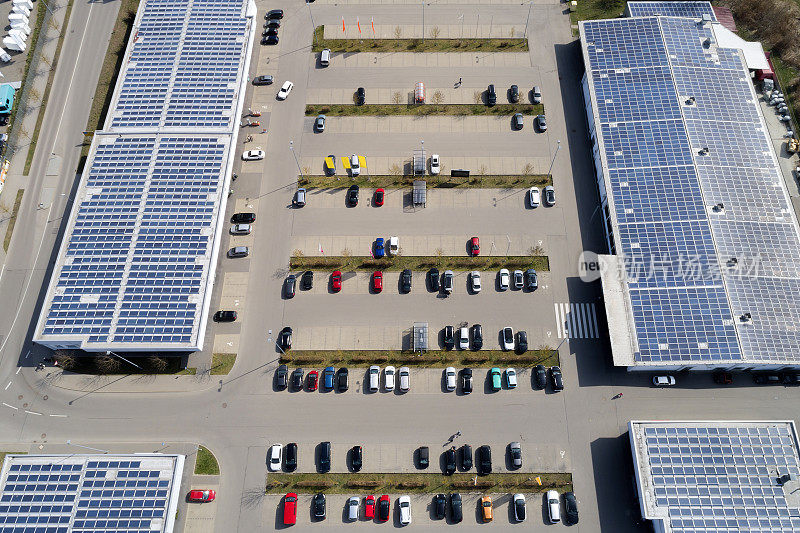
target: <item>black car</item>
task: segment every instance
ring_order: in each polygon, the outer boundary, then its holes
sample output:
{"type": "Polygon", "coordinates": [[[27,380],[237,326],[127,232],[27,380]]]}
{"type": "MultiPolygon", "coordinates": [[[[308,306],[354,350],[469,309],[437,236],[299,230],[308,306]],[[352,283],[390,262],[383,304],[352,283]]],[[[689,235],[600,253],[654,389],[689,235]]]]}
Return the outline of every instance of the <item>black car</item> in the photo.
{"type": "Polygon", "coordinates": [[[356,92],[356,105],[364,105],[365,101],[365,90],[363,87],[359,87],[356,92]]]}
{"type": "Polygon", "coordinates": [[[770,374],[765,373],[761,374],[753,374],[753,381],[757,384],[782,384],[782,377],[778,374],[770,374]]]}
{"type": "Polygon", "coordinates": [[[444,348],[447,350],[453,350],[455,341],[454,334],[454,330],[453,326],[449,325],[444,328],[443,337],[444,348]]]}
{"type": "Polygon", "coordinates": [[[261,40],[261,44],[264,45],[274,45],[278,44],[280,38],[276,35],[269,35],[261,40]]]}
{"type": "Polygon", "coordinates": [[[565,514],[565,522],[569,524],[577,524],[579,521],[578,509],[577,504],[577,500],[573,492],[564,492],[565,514]]]}
{"type": "Polygon", "coordinates": [[[256,76],[253,81],[254,86],[255,85],[269,85],[273,83],[273,76],[271,75],[259,75],[261,76],[256,76]]]}
{"type": "Polygon", "coordinates": [[[296,368],[292,373],[291,380],[292,388],[296,391],[300,391],[303,387],[303,381],[304,373],[302,368],[296,368]]]}
{"type": "Polygon", "coordinates": [[[214,315],[214,321],[219,322],[231,322],[237,319],[237,311],[227,311],[219,310],[214,315]]]}
{"type": "Polygon", "coordinates": [[[512,128],[516,130],[519,130],[523,129],[524,125],[524,116],[520,113],[515,113],[512,118],[512,128]]]}
{"type": "Polygon", "coordinates": [[[313,271],[308,270],[302,275],[301,282],[301,288],[304,290],[309,290],[313,288],[313,271]]]}
{"type": "Polygon", "coordinates": [[[436,292],[440,291],[439,270],[436,268],[431,268],[427,273],[430,290],[436,292]]]}
{"type": "Polygon", "coordinates": [[[10,118],[10,114],[0,114],[0,126],[7,126],[9,123],[10,118]]]}
{"type": "Polygon", "coordinates": [[[265,37],[273,36],[277,36],[278,34],[278,28],[270,27],[269,27],[265,29],[266,30],[262,33],[262,37],[267,38],[265,37]]]}
{"type": "Polygon", "coordinates": [[[560,391],[564,389],[562,375],[560,367],[556,366],[550,367],[550,371],[552,386],[554,391],[560,391]]]}
{"type": "Polygon", "coordinates": [[[363,452],[361,446],[355,446],[350,450],[351,456],[351,466],[353,471],[357,472],[361,470],[363,463],[363,452]]]}
{"type": "Polygon", "coordinates": [[[239,224],[243,223],[248,224],[255,222],[256,218],[255,213],[235,213],[231,218],[231,223],[235,224],[239,224]]]}
{"type": "Polygon", "coordinates": [[[348,382],[348,375],[349,373],[347,368],[343,367],[337,371],[336,379],[337,385],[339,392],[343,392],[347,391],[349,387],[348,382]]]}
{"type": "Polygon", "coordinates": [[[541,364],[534,367],[534,373],[536,388],[542,390],[546,388],[547,378],[547,372],[545,367],[541,364]]]}
{"type": "Polygon", "coordinates": [[[538,287],[538,277],[537,273],[535,269],[528,269],[525,274],[526,276],[526,286],[529,291],[535,291],[538,287]]]}
{"type": "Polygon", "coordinates": [[[479,324],[474,324],[471,329],[472,329],[472,350],[479,350],[482,348],[483,344],[482,326],[479,324]]]}
{"type": "Polygon", "coordinates": [[[459,523],[463,520],[462,501],[461,495],[458,493],[454,493],[450,495],[450,499],[451,519],[454,523],[459,523]]]}
{"type": "Polygon", "coordinates": [[[286,471],[291,472],[296,470],[297,466],[297,452],[298,448],[296,443],[290,443],[286,445],[284,457],[284,467],[286,471]]]}
{"type": "Polygon", "coordinates": [[[352,207],[357,206],[359,198],[359,185],[353,185],[348,188],[347,195],[347,203],[352,207]]]}
{"type": "Polygon", "coordinates": [[[401,274],[400,279],[400,284],[401,292],[406,294],[411,292],[412,284],[412,271],[409,269],[404,269],[401,274]]]}
{"type": "Polygon", "coordinates": [[[319,462],[318,469],[320,473],[326,473],[330,470],[331,454],[331,444],[329,441],[325,441],[320,444],[319,462]]]}
{"type": "Polygon", "coordinates": [[[264,26],[266,28],[278,29],[281,25],[280,21],[276,19],[271,19],[266,22],[264,26]]]}
{"type": "Polygon", "coordinates": [[[510,86],[509,93],[509,101],[512,103],[518,103],[519,101],[519,90],[518,86],[515,84],[510,86]]]}
{"type": "Polygon", "coordinates": [[[460,456],[461,468],[463,471],[467,471],[471,469],[473,465],[473,455],[471,446],[468,444],[463,444],[460,449],[460,456]]]}
{"type": "Polygon", "coordinates": [[[783,381],[784,385],[800,385],[800,374],[794,373],[788,373],[783,375],[783,381]]]}
{"type": "Polygon", "coordinates": [[[275,9],[266,13],[265,18],[266,19],[282,19],[284,15],[284,13],[282,9],[275,9]]]}
{"type": "Polygon", "coordinates": [[[492,472],[491,455],[491,449],[489,445],[484,445],[479,447],[477,451],[477,467],[479,475],[487,475],[492,472]]]}
{"type": "Polygon", "coordinates": [[[432,503],[434,514],[436,519],[444,519],[446,512],[446,505],[447,501],[444,494],[438,494],[433,497],[432,503]]]}
{"type": "Polygon", "coordinates": [[[276,387],[280,390],[286,390],[288,383],[288,367],[284,364],[280,364],[276,371],[275,378],[276,387]]]}
{"type": "Polygon", "coordinates": [[[289,351],[292,345],[292,328],[286,325],[281,331],[279,335],[279,341],[278,341],[280,349],[284,352],[289,351]]]}
{"type": "Polygon", "coordinates": [[[326,515],[326,499],[324,494],[318,493],[313,497],[312,502],[312,507],[314,516],[317,520],[321,520],[325,519],[326,515]]]}
{"type": "Polygon", "coordinates": [[[296,284],[296,275],[291,274],[285,279],[284,291],[286,299],[290,299],[295,296],[296,284]]]}
{"type": "Polygon", "coordinates": [[[379,499],[378,504],[378,519],[381,521],[386,521],[389,519],[390,511],[390,499],[379,499]]]}
{"type": "Polygon", "coordinates": [[[444,475],[451,475],[455,472],[456,468],[456,453],[454,448],[450,448],[444,452],[444,475]]]}
{"type": "Polygon", "coordinates": [[[488,86],[487,93],[487,105],[492,106],[496,104],[497,97],[496,96],[495,88],[493,84],[492,84],[488,86]]]}
{"type": "Polygon", "coordinates": [[[461,377],[461,388],[463,394],[470,394],[473,389],[473,374],[471,368],[465,368],[460,371],[461,377]]]}
{"type": "Polygon", "coordinates": [[[525,353],[528,349],[528,344],[527,335],[525,331],[518,331],[516,335],[517,336],[516,349],[516,353],[521,354],[525,353]]]}
{"type": "Polygon", "coordinates": [[[418,465],[420,469],[424,469],[428,468],[429,464],[429,448],[426,446],[422,446],[418,448],[417,453],[418,461],[418,465]]]}

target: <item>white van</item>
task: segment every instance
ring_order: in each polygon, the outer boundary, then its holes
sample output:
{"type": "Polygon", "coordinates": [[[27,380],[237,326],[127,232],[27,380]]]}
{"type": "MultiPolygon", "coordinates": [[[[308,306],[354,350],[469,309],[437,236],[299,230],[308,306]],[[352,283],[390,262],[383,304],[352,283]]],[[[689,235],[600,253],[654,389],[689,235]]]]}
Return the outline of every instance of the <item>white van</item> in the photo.
{"type": "Polygon", "coordinates": [[[350,156],[351,176],[358,176],[360,173],[360,166],[359,159],[357,155],[354,154],[350,156]]]}
{"type": "Polygon", "coordinates": [[[379,389],[380,367],[376,365],[371,365],[368,371],[368,388],[370,392],[378,392],[379,389]]]}
{"type": "Polygon", "coordinates": [[[327,49],[322,50],[320,57],[320,62],[321,66],[325,67],[329,66],[330,62],[331,54],[331,50],[326,48],[327,49]]]}
{"type": "Polygon", "coordinates": [[[388,253],[391,255],[397,255],[397,254],[399,250],[399,238],[396,236],[391,236],[389,239],[388,253]]]}

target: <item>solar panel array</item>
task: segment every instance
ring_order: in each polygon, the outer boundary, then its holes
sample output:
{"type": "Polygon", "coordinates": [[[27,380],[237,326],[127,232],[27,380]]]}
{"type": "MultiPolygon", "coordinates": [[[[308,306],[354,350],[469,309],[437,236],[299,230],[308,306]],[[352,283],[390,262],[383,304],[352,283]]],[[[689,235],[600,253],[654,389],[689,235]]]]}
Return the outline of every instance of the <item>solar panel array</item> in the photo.
{"type": "Polygon", "coordinates": [[[800,510],[787,501],[787,490],[777,482],[777,478],[785,474],[800,475],[800,462],[791,426],[786,423],[692,423],[684,424],[631,422],[631,427],[638,442],[641,466],[645,466],[647,484],[653,488],[648,501],[659,510],[653,514],[665,518],[669,532],[682,533],[737,531],[759,533],[800,532],[800,510]]]}
{"type": "Polygon", "coordinates": [[[704,15],[709,15],[713,21],[717,20],[710,2],[704,1],[635,1],[627,3],[627,12],[630,17],[661,16],[686,17],[695,17],[700,18],[704,15]]]}
{"type": "Polygon", "coordinates": [[[596,124],[611,210],[616,221],[615,244],[624,261],[638,347],[636,363],[716,363],[741,361],[773,363],[797,362],[800,339],[800,307],[794,297],[800,276],[800,233],[743,59],[736,50],[717,48],[711,25],[692,18],[652,17],[583,22],[581,28],[590,83],[596,98],[596,124]]]}
{"type": "Polygon", "coordinates": [[[107,124],[110,130],[98,132],[86,166],[35,338],[53,347],[80,347],[88,351],[115,350],[193,350],[202,344],[201,318],[207,309],[211,281],[209,271],[219,245],[220,209],[224,202],[231,147],[239,126],[236,117],[239,91],[245,79],[245,66],[251,22],[245,16],[247,0],[149,0],[143,2],[130,44],[131,52],[123,71],[107,124]]]}
{"type": "Polygon", "coordinates": [[[178,489],[180,482],[175,480],[176,464],[174,456],[144,458],[137,456],[102,456],[102,460],[91,460],[86,456],[11,456],[0,489],[0,533],[80,533],[103,532],[127,533],[165,531],[174,518],[168,515],[173,488],[178,489]]]}

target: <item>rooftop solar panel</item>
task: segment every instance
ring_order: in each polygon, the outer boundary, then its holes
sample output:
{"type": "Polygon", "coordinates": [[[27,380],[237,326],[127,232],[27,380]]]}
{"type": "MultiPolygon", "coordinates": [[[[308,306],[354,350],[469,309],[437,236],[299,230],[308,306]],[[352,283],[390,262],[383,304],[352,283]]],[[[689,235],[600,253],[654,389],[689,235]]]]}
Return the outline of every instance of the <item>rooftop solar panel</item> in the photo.
{"type": "Polygon", "coordinates": [[[706,1],[629,1],[626,8],[628,16],[635,17],[660,16],[685,17],[695,17],[700,18],[704,15],[710,16],[712,21],[716,21],[717,19],[710,2],[706,1]]]}

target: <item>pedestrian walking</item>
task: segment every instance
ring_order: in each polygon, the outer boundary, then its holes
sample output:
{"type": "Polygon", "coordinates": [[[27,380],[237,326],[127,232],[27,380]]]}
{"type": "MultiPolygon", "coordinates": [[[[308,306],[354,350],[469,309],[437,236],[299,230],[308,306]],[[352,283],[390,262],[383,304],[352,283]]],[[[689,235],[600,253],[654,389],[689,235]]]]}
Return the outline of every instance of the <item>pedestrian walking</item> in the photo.
{"type": "Polygon", "coordinates": [[[459,430],[456,434],[457,437],[460,437],[462,434],[459,430]]]}
{"type": "Polygon", "coordinates": [[[462,83],[462,77],[459,77],[458,85],[460,86],[462,83]]]}

